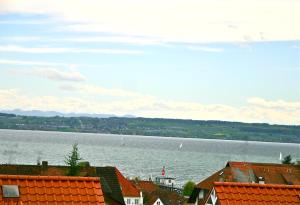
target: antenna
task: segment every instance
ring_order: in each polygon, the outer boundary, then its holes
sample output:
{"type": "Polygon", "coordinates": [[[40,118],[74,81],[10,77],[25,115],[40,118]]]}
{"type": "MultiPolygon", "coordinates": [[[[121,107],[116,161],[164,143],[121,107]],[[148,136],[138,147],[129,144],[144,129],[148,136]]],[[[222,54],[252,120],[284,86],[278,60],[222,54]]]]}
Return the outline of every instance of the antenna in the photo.
{"type": "Polygon", "coordinates": [[[42,152],[43,151],[37,151],[37,165],[41,165],[41,161],[42,157],[41,158],[42,152]]]}

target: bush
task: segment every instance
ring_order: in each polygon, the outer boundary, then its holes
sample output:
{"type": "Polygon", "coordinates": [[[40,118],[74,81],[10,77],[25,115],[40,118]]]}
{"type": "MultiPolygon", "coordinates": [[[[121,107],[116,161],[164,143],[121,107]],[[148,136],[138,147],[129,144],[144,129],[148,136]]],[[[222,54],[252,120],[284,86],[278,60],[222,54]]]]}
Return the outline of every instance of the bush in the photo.
{"type": "Polygon", "coordinates": [[[291,155],[287,155],[287,157],[286,155],[282,161],[282,164],[292,164],[292,159],[291,155]]]}
{"type": "Polygon", "coordinates": [[[66,156],[65,163],[69,166],[70,166],[68,174],[70,176],[75,176],[79,174],[80,166],[80,165],[79,161],[83,159],[79,156],[78,145],[76,142],[73,146],[72,150],[69,155],[66,156]]]}
{"type": "Polygon", "coordinates": [[[192,193],[196,185],[193,181],[189,181],[184,185],[183,190],[183,195],[186,196],[190,196],[192,193]]]}

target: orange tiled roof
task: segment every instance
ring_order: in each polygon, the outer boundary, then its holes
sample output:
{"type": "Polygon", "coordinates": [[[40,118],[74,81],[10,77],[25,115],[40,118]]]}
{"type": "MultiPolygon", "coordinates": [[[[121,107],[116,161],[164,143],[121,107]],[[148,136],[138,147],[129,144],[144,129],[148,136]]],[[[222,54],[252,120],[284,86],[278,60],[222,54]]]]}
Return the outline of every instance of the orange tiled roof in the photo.
{"type": "Polygon", "coordinates": [[[117,168],[115,168],[117,177],[120,185],[121,186],[121,190],[124,197],[140,197],[140,192],[130,181],[125,178],[117,168]]]}
{"type": "Polygon", "coordinates": [[[20,194],[20,198],[4,198],[2,194],[3,194],[1,189],[0,194],[0,205],[18,204],[27,205],[42,205],[40,204],[57,205],[73,204],[80,205],[104,205],[104,199],[100,184],[99,178],[87,177],[77,177],[55,176],[35,176],[13,175],[0,175],[0,186],[2,190],[2,185],[18,185],[20,194]]]}
{"type": "MultiPolygon", "coordinates": [[[[254,182],[258,183],[258,178],[263,177],[266,184],[272,184],[295,185],[300,185],[300,170],[299,166],[293,165],[289,165],[269,163],[242,162],[235,162],[229,161],[226,166],[226,167],[215,173],[209,177],[199,183],[193,193],[189,199],[189,203],[195,203],[196,197],[198,196],[200,189],[211,190],[214,185],[214,182],[240,182],[247,183],[254,182]]],[[[200,205],[204,204],[209,194],[205,194],[204,200],[200,199],[200,205]]]]}
{"type": "Polygon", "coordinates": [[[294,204],[292,205],[300,204],[300,200],[299,196],[300,192],[300,185],[285,185],[263,184],[244,183],[232,182],[214,182],[215,189],[220,205],[238,205],[236,204],[249,205],[257,204],[264,205],[270,204],[275,205],[287,205],[294,204]]]}
{"type": "MultiPolygon", "coordinates": [[[[249,172],[249,171],[253,171],[253,174],[257,177],[264,177],[265,183],[268,184],[287,184],[300,185],[300,170],[298,166],[286,164],[261,163],[243,162],[228,162],[227,167],[231,167],[232,171],[236,170],[238,169],[247,179],[251,178],[249,172]]],[[[234,180],[239,182],[235,173],[233,172],[232,173],[234,180]]],[[[250,182],[252,181],[247,181],[250,182]]]]}
{"type": "Polygon", "coordinates": [[[138,181],[134,181],[135,184],[137,188],[143,191],[144,192],[150,193],[156,191],[159,187],[151,181],[139,180],[138,181]]]}

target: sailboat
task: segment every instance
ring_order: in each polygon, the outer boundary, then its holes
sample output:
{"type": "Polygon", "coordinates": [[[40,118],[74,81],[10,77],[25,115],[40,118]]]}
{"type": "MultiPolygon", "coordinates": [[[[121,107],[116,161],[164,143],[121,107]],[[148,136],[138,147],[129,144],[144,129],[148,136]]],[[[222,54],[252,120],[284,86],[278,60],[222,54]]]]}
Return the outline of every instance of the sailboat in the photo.
{"type": "Polygon", "coordinates": [[[179,149],[181,149],[183,145],[182,142],[179,147],[179,149]]]}
{"type": "Polygon", "coordinates": [[[125,140],[123,136],[121,139],[121,145],[124,146],[125,146],[125,140]]]}
{"type": "Polygon", "coordinates": [[[282,153],[280,151],[279,160],[282,161],[282,153]]]}

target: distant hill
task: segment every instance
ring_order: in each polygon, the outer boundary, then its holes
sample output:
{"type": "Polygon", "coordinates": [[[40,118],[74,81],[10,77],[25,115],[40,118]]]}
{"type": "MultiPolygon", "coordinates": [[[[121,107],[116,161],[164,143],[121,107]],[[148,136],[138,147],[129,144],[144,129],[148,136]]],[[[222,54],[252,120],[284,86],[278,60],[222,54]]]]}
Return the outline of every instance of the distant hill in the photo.
{"type": "Polygon", "coordinates": [[[56,115],[51,117],[39,116],[23,116],[16,112],[17,114],[0,113],[0,129],[38,130],[52,131],[75,132],[106,133],[132,135],[157,136],[170,137],[197,138],[215,139],[236,140],[259,141],[277,142],[296,143],[300,143],[300,126],[276,125],[253,123],[230,122],[222,121],[212,121],[190,120],[149,118],[115,117],[98,118],[87,116],[76,117],[78,116],[68,117],[56,115]]]}
{"type": "MultiPolygon", "coordinates": [[[[52,117],[56,116],[67,117],[89,117],[102,118],[117,117],[116,115],[108,114],[96,114],[78,113],[64,113],[53,111],[48,111],[34,110],[26,111],[18,109],[13,109],[15,110],[0,110],[1,113],[13,114],[23,116],[28,116],[47,117],[52,117]]],[[[126,117],[128,116],[123,116],[126,117]]],[[[135,116],[130,116],[133,117],[135,116]]]]}

